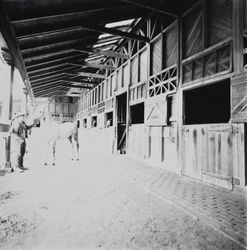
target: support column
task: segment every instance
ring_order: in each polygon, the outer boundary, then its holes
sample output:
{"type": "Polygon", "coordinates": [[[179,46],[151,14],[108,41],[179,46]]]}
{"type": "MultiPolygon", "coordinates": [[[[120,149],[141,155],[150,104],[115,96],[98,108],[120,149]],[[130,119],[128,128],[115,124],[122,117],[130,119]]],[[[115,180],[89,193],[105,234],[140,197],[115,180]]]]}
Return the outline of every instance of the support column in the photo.
{"type": "Polygon", "coordinates": [[[9,99],[9,121],[13,120],[12,119],[13,105],[13,91],[14,75],[14,66],[11,66],[10,77],[10,84],[9,99]]]}
{"type": "Polygon", "coordinates": [[[234,0],[233,3],[233,62],[234,67],[233,71],[237,74],[238,74],[244,71],[243,67],[243,30],[244,6],[243,0],[234,0]]]}
{"type": "MultiPolygon", "coordinates": [[[[126,110],[127,108],[126,113],[126,153],[129,154],[129,128],[131,124],[130,109],[130,92],[131,76],[132,72],[131,67],[131,62],[130,59],[128,63],[129,71],[129,82],[127,87],[127,91],[126,110]]],[[[130,55],[131,45],[131,40],[129,40],[128,43],[128,52],[130,55]]]]}
{"type": "MultiPolygon", "coordinates": [[[[9,114],[8,116],[10,127],[11,125],[12,116],[13,108],[13,91],[14,75],[14,71],[15,69],[13,65],[12,64],[10,71],[10,80],[9,97],[9,105],[8,110],[9,114]]],[[[10,155],[11,149],[11,136],[7,136],[5,140],[5,169],[11,168],[11,159],[10,155]]]]}

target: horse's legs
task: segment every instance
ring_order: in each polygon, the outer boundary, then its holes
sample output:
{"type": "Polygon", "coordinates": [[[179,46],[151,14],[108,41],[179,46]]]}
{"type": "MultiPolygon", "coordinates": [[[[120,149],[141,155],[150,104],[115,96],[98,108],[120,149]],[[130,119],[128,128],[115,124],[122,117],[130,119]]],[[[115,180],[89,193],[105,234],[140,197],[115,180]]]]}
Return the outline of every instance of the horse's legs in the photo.
{"type": "Polygon", "coordinates": [[[51,156],[53,156],[52,161],[52,165],[55,166],[55,158],[56,144],[56,140],[54,140],[52,144],[52,151],[53,155],[51,156]]]}
{"type": "Polygon", "coordinates": [[[50,142],[48,141],[46,145],[45,152],[46,156],[45,154],[46,161],[44,163],[45,166],[47,166],[49,161],[49,156],[50,142]]]}
{"type": "Polygon", "coordinates": [[[79,146],[78,133],[76,133],[76,135],[75,133],[73,137],[76,147],[76,159],[78,162],[79,158],[79,146]]]}
{"type": "Polygon", "coordinates": [[[77,152],[77,161],[79,161],[79,141],[77,136],[75,139],[77,152]]]}
{"type": "Polygon", "coordinates": [[[72,136],[69,136],[68,138],[70,142],[72,149],[72,153],[71,160],[74,160],[74,145],[72,140],[72,136]]]}

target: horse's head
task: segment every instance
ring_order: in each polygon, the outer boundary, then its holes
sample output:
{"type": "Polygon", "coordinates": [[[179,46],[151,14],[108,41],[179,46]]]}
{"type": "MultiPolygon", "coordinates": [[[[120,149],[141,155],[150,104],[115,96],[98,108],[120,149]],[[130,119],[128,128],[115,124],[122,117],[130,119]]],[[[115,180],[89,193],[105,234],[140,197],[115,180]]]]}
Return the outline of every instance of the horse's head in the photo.
{"type": "Polygon", "coordinates": [[[43,107],[37,107],[31,115],[32,120],[34,120],[38,122],[40,121],[43,116],[44,118],[45,112],[45,111],[43,107]]]}

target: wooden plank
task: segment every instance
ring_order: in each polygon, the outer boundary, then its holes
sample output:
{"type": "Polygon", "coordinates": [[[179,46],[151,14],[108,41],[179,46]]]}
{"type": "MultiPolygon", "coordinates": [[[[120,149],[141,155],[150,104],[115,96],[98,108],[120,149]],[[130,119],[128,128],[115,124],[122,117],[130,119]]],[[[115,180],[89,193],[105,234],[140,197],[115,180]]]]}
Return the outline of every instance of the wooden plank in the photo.
{"type": "Polygon", "coordinates": [[[85,23],[90,23],[90,24],[115,22],[144,16],[148,13],[145,9],[141,10],[135,7],[129,8],[129,6],[115,6],[105,10],[101,10],[95,11],[89,15],[84,15],[83,13],[77,12],[69,15],[57,16],[55,18],[51,17],[44,18],[42,19],[38,18],[34,20],[12,23],[16,31],[16,37],[23,36],[33,34],[40,34],[43,32],[52,31],[66,28],[79,26],[85,23]]]}
{"type": "Polygon", "coordinates": [[[57,79],[59,80],[56,80],[49,82],[38,84],[32,86],[32,88],[35,92],[35,89],[39,89],[40,88],[49,86],[63,82],[62,81],[62,79],[57,79]]]}
{"type": "Polygon", "coordinates": [[[81,63],[67,63],[70,65],[78,66],[83,67],[87,67],[94,68],[103,69],[116,70],[116,67],[114,66],[104,64],[94,63],[83,62],[81,63]]]}
{"type": "MultiPolygon", "coordinates": [[[[72,78],[68,78],[68,81],[79,84],[90,84],[94,86],[98,85],[99,83],[91,81],[87,81],[83,80],[79,81],[81,80],[75,80],[72,78]]],[[[64,81],[66,81],[65,79],[64,81]]]]}
{"type": "Polygon", "coordinates": [[[140,35],[133,34],[128,32],[123,32],[123,31],[111,28],[107,28],[102,26],[86,25],[82,25],[82,28],[86,30],[93,31],[97,31],[97,32],[110,34],[118,36],[125,38],[131,39],[139,41],[141,41],[149,43],[150,41],[150,39],[148,37],[140,35]]]}
{"type": "Polygon", "coordinates": [[[37,74],[31,74],[30,72],[29,77],[29,79],[30,81],[45,77],[52,76],[54,74],[68,72],[69,70],[73,70],[77,68],[78,70],[78,66],[74,65],[76,66],[68,66],[68,67],[57,70],[52,70],[45,73],[37,74]]]}
{"type": "Polygon", "coordinates": [[[66,61],[67,63],[68,59],[73,59],[82,57],[82,55],[78,54],[77,55],[65,56],[61,58],[52,60],[45,60],[45,62],[37,63],[28,63],[29,66],[26,66],[26,67],[28,70],[29,71],[34,68],[38,66],[42,66],[47,67],[45,66],[50,65],[54,63],[57,64],[58,62],[62,62],[66,61]]]}
{"type": "Polygon", "coordinates": [[[76,73],[64,73],[65,75],[74,76],[82,76],[96,78],[105,79],[105,75],[100,74],[96,74],[87,72],[81,72],[83,71],[76,73]]]}
{"type": "Polygon", "coordinates": [[[96,49],[97,48],[89,50],[87,49],[74,49],[74,51],[81,51],[83,53],[89,53],[102,55],[112,57],[120,58],[129,59],[129,55],[122,53],[117,52],[109,50],[104,50],[96,49]]]}
{"type": "Polygon", "coordinates": [[[147,1],[141,0],[143,1],[129,0],[120,0],[122,1],[133,5],[138,6],[142,8],[146,8],[146,9],[161,13],[163,14],[177,18],[178,17],[177,12],[176,14],[174,10],[172,11],[168,11],[168,9],[171,9],[171,4],[170,6],[165,3],[159,4],[153,1],[147,1]]]}

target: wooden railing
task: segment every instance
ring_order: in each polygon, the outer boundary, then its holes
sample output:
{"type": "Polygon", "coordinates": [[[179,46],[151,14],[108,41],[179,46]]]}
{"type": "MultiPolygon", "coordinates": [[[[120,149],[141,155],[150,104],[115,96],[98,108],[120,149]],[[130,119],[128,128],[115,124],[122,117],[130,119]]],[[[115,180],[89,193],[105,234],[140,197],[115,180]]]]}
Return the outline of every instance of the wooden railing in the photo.
{"type": "Polygon", "coordinates": [[[177,88],[178,79],[177,74],[177,66],[175,65],[172,66],[167,68],[157,74],[154,75],[149,78],[148,89],[148,95],[149,97],[153,97],[159,95],[167,93],[175,92],[177,88]]]}

